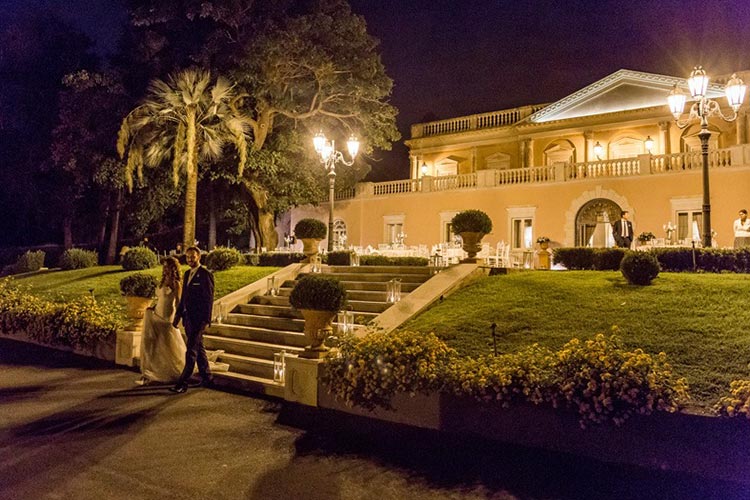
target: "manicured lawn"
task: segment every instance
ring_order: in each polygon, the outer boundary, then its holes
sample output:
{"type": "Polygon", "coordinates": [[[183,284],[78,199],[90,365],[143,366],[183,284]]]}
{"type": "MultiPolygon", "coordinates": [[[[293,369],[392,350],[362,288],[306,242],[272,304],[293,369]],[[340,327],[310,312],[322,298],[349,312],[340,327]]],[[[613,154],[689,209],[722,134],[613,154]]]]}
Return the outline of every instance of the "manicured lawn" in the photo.
{"type": "MultiPolygon", "coordinates": [[[[119,266],[99,266],[91,268],[69,271],[51,271],[22,278],[15,280],[21,285],[28,286],[33,294],[46,299],[58,302],[63,302],[79,296],[93,292],[97,300],[106,300],[115,301],[124,305],[119,288],[119,283],[122,278],[135,272],[131,271],[125,271],[119,266]]],[[[215,295],[216,299],[270,274],[280,268],[273,267],[237,266],[229,270],[215,272],[215,295]]],[[[161,267],[143,271],[160,279],[161,275],[161,267]]],[[[188,267],[183,266],[183,272],[188,267]]]]}
{"type": "Polygon", "coordinates": [[[566,271],[562,272],[533,272],[487,277],[458,292],[405,325],[405,329],[427,332],[432,331],[462,353],[473,356],[492,353],[491,323],[497,323],[497,347],[499,352],[512,352],[535,342],[556,349],[574,337],[588,339],[599,333],[608,333],[615,324],[628,348],[640,348],[649,353],[666,352],[677,373],[687,378],[695,405],[708,408],[726,391],[731,380],[750,377],[750,276],[731,274],[694,274],[662,273],[650,287],[629,286],[619,272],[566,271]]]}

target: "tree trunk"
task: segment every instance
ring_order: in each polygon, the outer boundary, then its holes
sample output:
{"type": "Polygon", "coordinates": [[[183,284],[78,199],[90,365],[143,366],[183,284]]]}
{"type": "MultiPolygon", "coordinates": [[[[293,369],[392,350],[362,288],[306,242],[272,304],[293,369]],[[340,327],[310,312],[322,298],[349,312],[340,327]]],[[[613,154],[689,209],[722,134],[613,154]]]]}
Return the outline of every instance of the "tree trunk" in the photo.
{"type": "Polygon", "coordinates": [[[65,249],[69,249],[73,247],[72,225],[73,221],[73,216],[67,213],[63,218],[63,243],[65,249]]]}
{"type": "Polygon", "coordinates": [[[276,248],[278,244],[278,237],[275,228],[275,219],[273,211],[268,209],[268,193],[265,188],[255,183],[247,183],[246,186],[251,196],[250,215],[255,219],[251,224],[251,228],[255,228],[253,234],[256,238],[255,246],[258,251],[264,246],[267,250],[272,250],[276,248]]]}
{"type": "Polygon", "coordinates": [[[185,199],[184,221],[183,244],[183,248],[186,249],[195,245],[196,217],[197,191],[197,185],[198,177],[197,168],[193,168],[187,175],[185,199]]]}
{"type": "Polygon", "coordinates": [[[269,251],[274,250],[278,245],[278,237],[275,228],[275,218],[273,212],[265,211],[259,211],[258,216],[258,230],[262,242],[261,247],[265,247],[269,251]]]}
{"type": "Polygon", "coordinates": [[[207,249],[211,250],[216,247],[217,229],[216,203],[213,184],[209,182],[209,223],[208,242],[207,249]]]}
{"type": "Polygon", "coordinates": [[[123,199],[123,188],[117,190],[116,198],[114,208],[111,213],[110,236],[105,263],[110,265],[115,264],[117,252],[117,246],[119,241],[121,208],[123,199]]]}

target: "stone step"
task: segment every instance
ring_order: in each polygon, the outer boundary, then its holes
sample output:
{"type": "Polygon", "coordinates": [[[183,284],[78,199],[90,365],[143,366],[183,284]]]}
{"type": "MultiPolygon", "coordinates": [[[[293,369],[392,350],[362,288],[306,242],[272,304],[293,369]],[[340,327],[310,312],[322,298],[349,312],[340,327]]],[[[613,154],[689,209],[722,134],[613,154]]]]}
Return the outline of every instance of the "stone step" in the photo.
{"type": "Polygon", "coordinates": [[[304,329],[304,320],[295,318],[267,316],[239,313],[232,313],[225,319],[224,324],[263,328],[271,330],[279,330],[295,332],[302,332],[304,329]]]}
{"type": "Polygon", "coordinates": [[[244,356],[236,354],[224,353],[218,357],[219,362],[228,363],[231,372],[273,380],[273,359],[267,359],[244,356]]]}
{"type": "Polygon", "coordinates": [[[303,351],[302,347],[275,344],[242,339],[211,335],[204,335],[204,343],[206,348],[212,350],[222,349],[225,353],[234,354],[250,357],[272,360],[275,353],[283,351],[290,353],[296,354],[303,351]]]}
{"type": "MultiPolygon", "coordinates": [[[[351,281],[341,281],[347,291],[365,290],[368,291],[387,291],[387,282],[373,282],[351,281]]],[[[419,287],[423,283],[407,282],[401,282],[401,292],[409,292],[414,290],[419,287]]]]}
{"type": "Polygon", "coordinates": [[[302,315],[298,311],[289,307],[288,300],[285,305],[257,304],[250,303],[248,304],[240,304],[231,312],[238,314],[250,314],[283,318],[289,318],[302,319],[302,315]]]}
{"type": "MultiPolygon", "coordinates": [[[[387,295],[385,291],[362,291],[354,290],[347,292],[347,297],[349,301],[361,301],[378,302],[387,303],[387,295]]],[[[401,297],[402,299],[406,297],[409,293],[402,290],[401,297]]]]}
{"type": "Polygon", "coordinates": [[[379,314],[387,309],[392,305],[391,303],[375,301],[355,300],[347,300],[347,306],[350,306],[355,313],[360,313],[364,312],[375,313],[379,314]]]}
{"type": "Polygon", "coordinates": [[[327,273],[355,273],[359,274],[370,273],[375,273],[396,274],[401,276],[408,275],[431,275],[431,269],[426,266],[322,266],[322,272],[327,273]]]}
{"type": "MultiPolygon", "coordinates": [[[[387,282],[393,279],[401,279],[402,283],[418,283],[420,284],[430,278],[430,275],[408,275],[408,276],[397,273],[354,273],[321,273],[326,276],[332,276],[343,282],[349,281],[356,282],[387,282]]],[[[298,278],[302,278],[305,274],[300,274],[298,278]]]]}
{"type": "Polygon", "coordinates": [[[281,306],[289,307],[289,299],[288,295],[281,296],[261,295],[257,295],[250,298],[249,304],[251,304],[281,306]]]}
{"type": "Polygon", "coordinates": [[[230,367],[230,372],[220,372],[214,373],[214,383],[217,387],[230,389],[249,393],[266,395],[277,398],[284,398],[284,385],[275,382],[271,379],[253,376],[232,372],[230,367]]]}
{"type": "Polygon", "coordinates": [[[207,334],[219,337],[224,337],[248,340],[284,346],[303,347],[309,344],[302,332],[275,330],[257,327],[252,327],[228,324],[221,324],[219,325],[213,325],[208,329],[207,334]]]}

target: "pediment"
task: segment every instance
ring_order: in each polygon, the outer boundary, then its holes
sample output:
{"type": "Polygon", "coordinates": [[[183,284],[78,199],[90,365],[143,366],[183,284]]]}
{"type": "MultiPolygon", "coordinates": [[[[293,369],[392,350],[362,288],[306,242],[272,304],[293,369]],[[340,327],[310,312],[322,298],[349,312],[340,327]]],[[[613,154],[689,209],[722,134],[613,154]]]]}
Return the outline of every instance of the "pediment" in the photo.
{"type": "MultiPolygon", "coordinates": [[[[540,123],[561,120],[662,106],[667,107],[666,97],[675,85],[688,92],[687,80],[684,78],[640,72],[622,69],[532,114],[527,120],[532,123],[540,123]]],[[[723,97],[724,86],[716,83],[709,84],[708,97],[714,98],[723,97]]]]}

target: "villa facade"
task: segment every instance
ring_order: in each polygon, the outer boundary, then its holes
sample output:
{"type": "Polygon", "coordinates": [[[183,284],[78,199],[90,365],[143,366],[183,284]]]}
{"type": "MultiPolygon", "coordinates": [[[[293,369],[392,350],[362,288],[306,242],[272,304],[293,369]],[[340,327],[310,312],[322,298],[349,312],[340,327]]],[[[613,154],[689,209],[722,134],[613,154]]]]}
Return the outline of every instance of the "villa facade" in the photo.
{"type": "MultiPolygon", "coordinates": [[[[451,241],[450,220],[459,210],[482,209],[492,218],[494,229],[484,240],[492,245],[503,240],[519,251],[533,248],[537,237],[548,236],[554,246],[609,246],[613,243],[601,229],[619,217],[620,210],[628,210],[637,234],[648,231],[660,238],[666,237],[664,226],[673,225],[672,244],[688,244],[697,238],[693,228],[702,226],[702,162],[697,120],[683,129],[677,127],[665,101],[673,86],[687,89],[686,79],[622,69],[556,102],[412,125],[409,141],[411,174],[409,179],[377,183],[360,183],[352,190],[336,192],[334,238],[352,246],[371,247],[403,241],[405,245],[429,245],[451,241]]],[[[711,218],[717,246],[732,246],[732,224],[740,208],[750,208],[750,153],[747,102],[732,123],[719,119],[709,121],[709,143],[711,218]]],[[[326,203],[316,207],[300,207],[283,216],[278,225],[279,234],[289,233],[298,219],[311,216],[327,222],[328,210],[326,203]]],[[[710,85],[708,96],[726,107],[722,77],[710,85]]],[[[748,82],[750,72],[740,74],[748,82]]]]}

